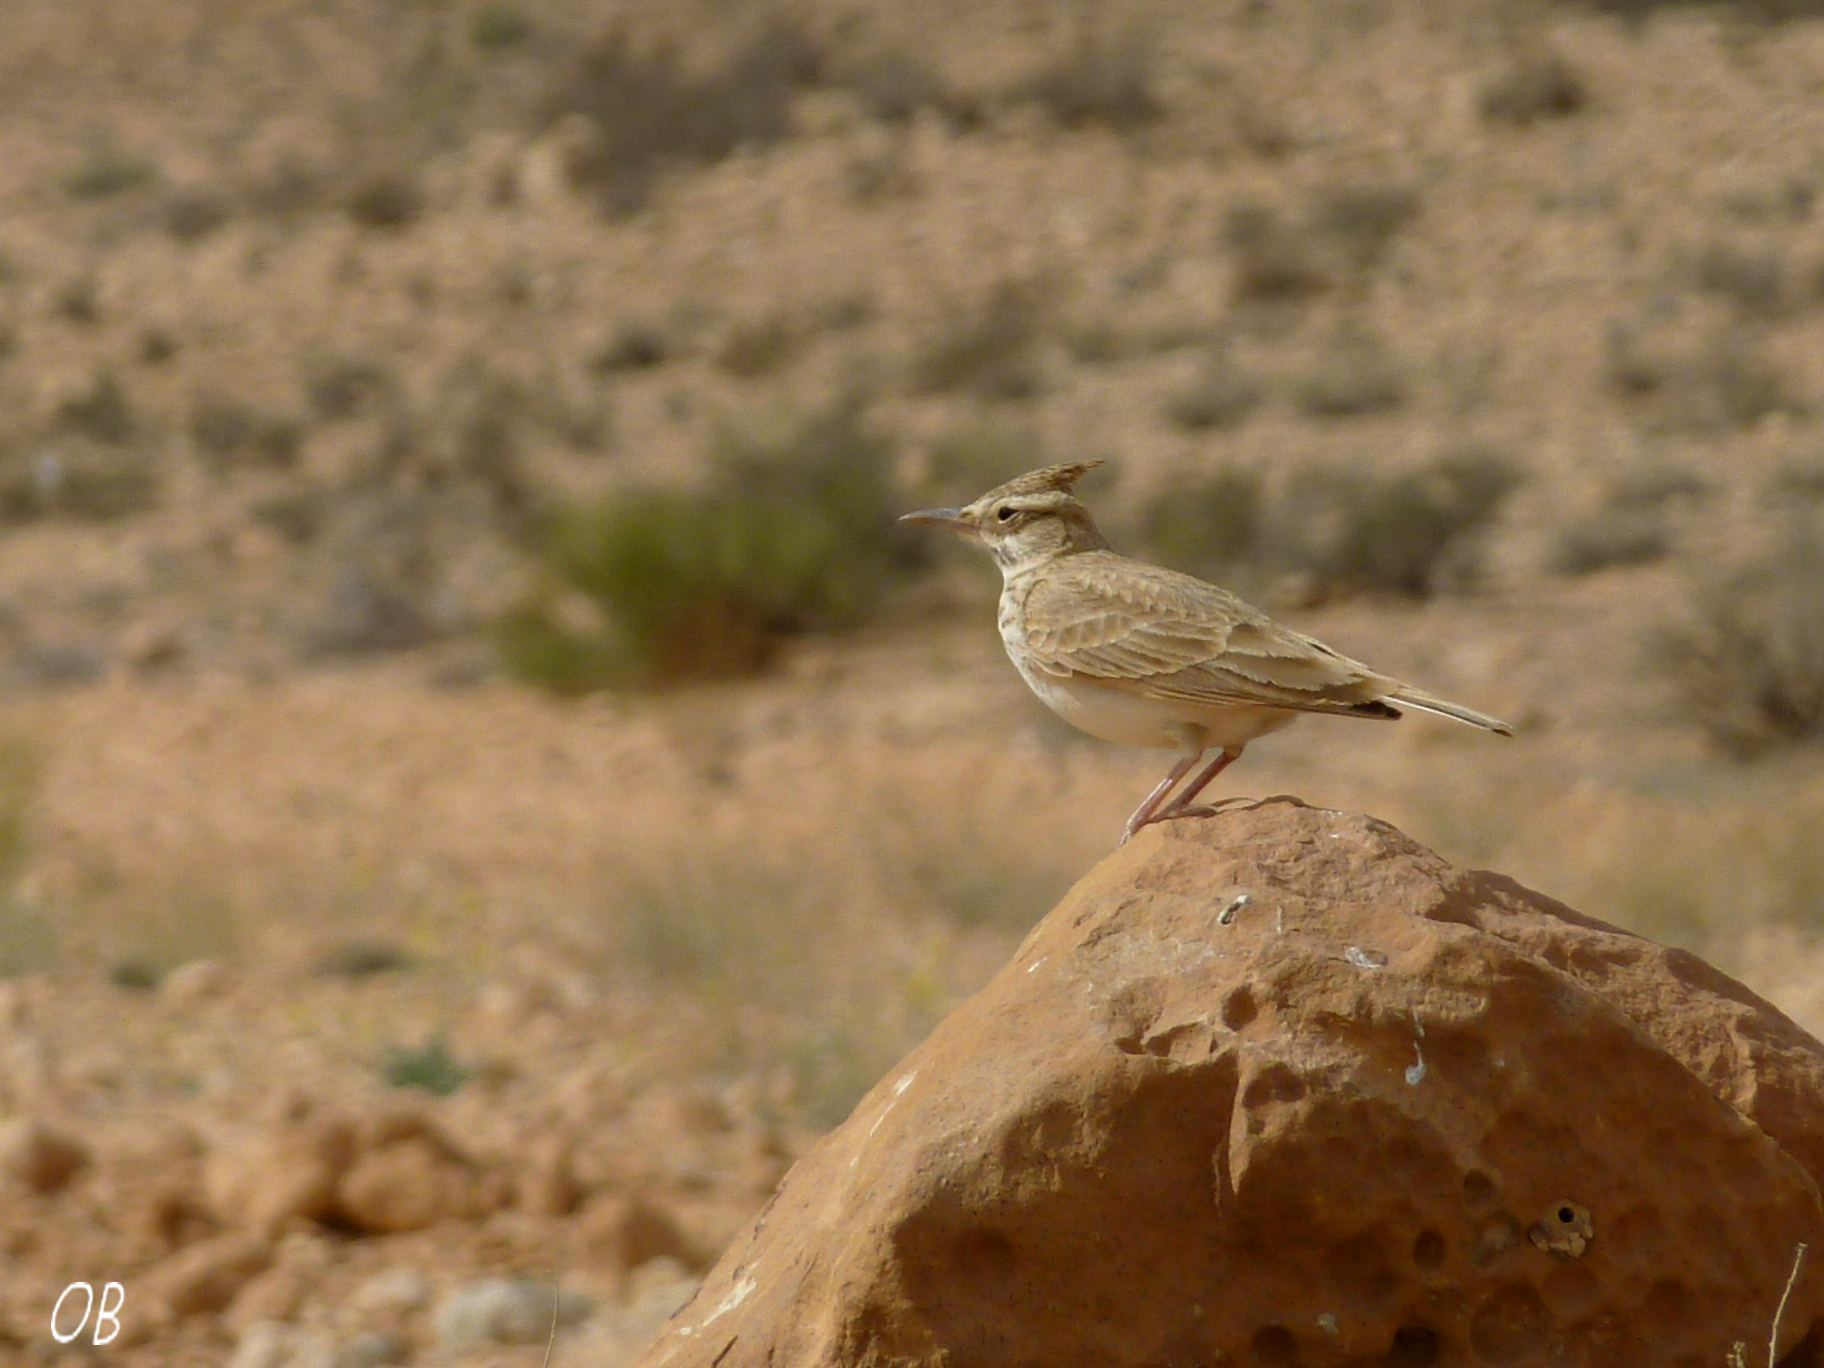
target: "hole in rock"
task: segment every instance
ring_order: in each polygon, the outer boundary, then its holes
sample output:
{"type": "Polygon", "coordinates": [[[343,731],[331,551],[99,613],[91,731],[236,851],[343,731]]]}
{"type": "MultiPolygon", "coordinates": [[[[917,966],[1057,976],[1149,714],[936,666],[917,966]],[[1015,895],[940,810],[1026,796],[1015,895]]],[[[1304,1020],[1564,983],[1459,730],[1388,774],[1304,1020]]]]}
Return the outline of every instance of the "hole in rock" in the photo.
{"type": "Polygon", "coordinates": [[[1307,1091],[1305,1082],[1293,1069],[1282,1063],[1274,1062],[1261,1069],[1245,1086],[1242,1093],[1243,1106],[1259,1106],[1269,1102],[1297,1102],[1305,1096],[1307,1091]]]}
{"type": "Polygon", "coordinates": [[[1404,1326],[1396,1331],[1390,1348],[1381,1361],[1382,1368],[1434,1368],[1440,1361],[1441,1350],[1436,1332],[1424,1326],[1404,1326]]]}
{"type": "Polygon", "coordinates": [[[1774,1368],[1809,1368],[1824,1360],[1824,1321],[1814,1325],[1801,1342],[1792,1350],[1777,1360],[1774,1368]]]}
{"type": "Polygon", "coordinates": [[[1258,1009],[1252,994],[1246,987],[1231,992],[1222,1004],[1221,1013],[1224,1025],[1231,1030],[1240,1030],[1256,1018],[1258,1009]]]}
{"type": "Polygon", "coordinates": [[[1256,1331],[1250,1343],[1250,1362],[1260,1368],[1295,1368],[1299,1361],[1296,1339],[1289,1330],[1279,1325],[1268,1325],[1256,1331]]]}
{"type": "Polygon", "coordinates": [[[956,1268],[965,1275],[984,1276],[1003,1272],[1014,1263],[1016,1255],[1015,1246],[1007,1237],[994,1230],[978,1230],[960,1233],[952,1243],[952,1259],[956,1268]]]}
{"type": "Polygon", "coordinates": [[[1492,1205],[1497,1195],[1497,1189],[1493,1180],[1486,1174],[1478,1170],[1470,1170],[1463,1179],[1463,1196],[1465,1204],[1473,1211],[1481,1211],[1492,1205]]]}
{"type": "Polygon", "coordinates": [[[1446,1244],[1443,1236],[1437,1231],[1428,1229],[1423,1231],[1415,1238],[1412,1251],[1413,1261],[1422,1268],[1431,1269],[1438,1267],[1443,1261],[1446,1253],[1446,1244]]]}

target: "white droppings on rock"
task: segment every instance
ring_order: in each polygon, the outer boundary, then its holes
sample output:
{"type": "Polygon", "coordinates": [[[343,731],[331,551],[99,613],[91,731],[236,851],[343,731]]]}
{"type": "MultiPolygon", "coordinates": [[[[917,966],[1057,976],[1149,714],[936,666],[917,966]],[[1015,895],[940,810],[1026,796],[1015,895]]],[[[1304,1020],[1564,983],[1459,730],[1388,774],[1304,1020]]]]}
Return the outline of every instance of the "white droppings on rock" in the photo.
{"type": "Polygon", "coordinates": [[[757,1279],[750,1275],[738,1281],[723,1299],[700,1324],[698,1329],[705,1328],[724,1315],[734,1310],[746,1300],[757,1288],[757,1279]]]}

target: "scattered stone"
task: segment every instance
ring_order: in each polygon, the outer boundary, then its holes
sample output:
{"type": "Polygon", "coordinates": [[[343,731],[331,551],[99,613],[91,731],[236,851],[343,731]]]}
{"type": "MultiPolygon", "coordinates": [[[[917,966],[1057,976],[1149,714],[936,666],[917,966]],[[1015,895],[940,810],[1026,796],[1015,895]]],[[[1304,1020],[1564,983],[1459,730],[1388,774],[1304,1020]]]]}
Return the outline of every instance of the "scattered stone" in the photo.
{"type": "Polygon", "coordinates": [[[382,1332],[366,1332],[355,1337],[337,1351],[334,1358],[334,1368],[381,1368],[385,1365],[402,1364],[409,1359],[409,1347],[400,1337],[382,1332]]]}
{"type": "Polygon", "coordinates": [[[328,1340],[315,1332],[279,1321],[265,1320],[252,1325],[241,1335],[228,1368],[341,1368],[338,1358],[328,1340]]]}
{"type": "Polygon", "coordinates": [[[708,1263],[702,1252],[696,1248],[669,1213],[640,1196],[613,1194],[596,1199],[581,1215],[581,1233],[591,1260],[623,1275],[653,1260],[674,1260],[683,1267],[701,1269],[708,1263]]]}
{"type": "MultiPolygon", "coordinates": [[[[489,1344],[528,1344],[542,1341],[549,1335],[553,1314],[553,1290],[550,1284],[530,1279],[486,1278],[468,1284],[451,1293],[437,1309],[434,1318],[438,1342],[447,1351],[462,1352],[489,1344]]],[[[560,1329],[586,1320],[595,1307],[592,1299],[575,1291],[561,1290],[556,1293],[556,1320],[560,1329]]]]}
{"type": "Polygon", "coordinates": [[[154,1267],[135,1290],[159,1320],[223,1311],[247,1284],[270,1264],[271,1251],[265,1242],[248,1235],[230,1234],[212,1238],[181,1250],[154,1267]]]}
{"type": "Polygon", "coordinates": [[[403,1107],[376,1117],[364,1130],[360,1155],[342,1177],[337,1190],[338,1217],[352,1228],[371,1233],[399,1233],[422,1229],[445,1219],[474,1219],[500,1206],[505,1198],[506,1178],[487,1172],[462,1152],[423,1112],[403,1107]]]}
{"type": "Polygon", "coordinates": [[[301,1272],[275,1263],[250,1279],[235,1296],[223,1316],[223,1325],[240,1330],[262,1322],[285,1322],[296,1318],[303,1309],[310,1283],[301,1272]]]}
{"type": "Polygon", "coordinates": [[[206,1196],[211,1209],[224,1224],[274,1232],[294,1219],[324,1221],[335,1216],[338,1186],[355,1158],[354,1130],[344,1118],[308,1109],[301,1115],[270,1120],[259,1130],[228,1139],[209,1152],[204,1164],[206,1196]]]}
{"type": "Polygon", "coordinates": [[[514,1179],[516,1204],[529,1213],[553,1217],[568,1215],[576,1209],[583,1193],[574,1173],[571,1142],[561,1134],[543,1136],[529,1143],[514,1179]]]}
{"type": "MultiPolygon", "coordinates": [[[[1277,801],[1148,829],[1093,870],[1027,938],[1013,962],[889,1074],[798,1166],[641,1361],[653,1368],[885,1362],[1166,1364],[1728,1363],[1741,1345],[1763,1345],[1799,1248],[1824,1249],[1824,1048],[1776,1010],[1702,962],[1582,916],[1496,875],[1458,871],[1380,821],[1277,801]],[[1226,889],[1249,888],[1247,912],[1222,924],[1226,889]]],[[[1800,1264],[1779,1322],[1775,1359],[1824,1336],[1824,1259],[1800,1264]]]]}
{"type": "Polygon", "coordinates": [[[410,1312],[422,1309],[429,1304],[432,1290],[429,1280],[418,1270],[410,1268],[394,1268],[375,1274],[356,1286],[350,1296],[350,1304],[357,1310],[380,1313],[410,1312]]]}
{"type": "Polygon", "coordinates": [[[34,1118],[20,1117],[0,1124],[0,1177],[21,1184],[38,1193],[49,1194],[61,1191],[90,1163],[88,1150],[74,1139],[34,1118]]]}
{"type": "Polygon", "coordinates": [[[232,984],[233,975],[227,966],[218,961],[205,959],[188,962],[173,969],[164,977],[159,990],[164,1001],[177,1008],[192,1008],[223,995],[232,984]]]}

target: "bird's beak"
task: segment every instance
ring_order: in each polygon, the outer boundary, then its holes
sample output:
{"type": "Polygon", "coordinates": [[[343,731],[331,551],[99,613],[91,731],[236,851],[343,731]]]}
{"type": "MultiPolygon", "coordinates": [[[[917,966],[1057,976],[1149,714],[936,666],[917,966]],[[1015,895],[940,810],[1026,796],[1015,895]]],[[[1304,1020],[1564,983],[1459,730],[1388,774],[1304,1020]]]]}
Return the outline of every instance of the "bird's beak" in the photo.
{"type": "Polygon", "coordinates": [[[973,534],[976,530],[973,524],[965,517],[963,508],[930,508],[907,513],[898,518],[901,522],[942,527],[960,533],[973,534]]]}

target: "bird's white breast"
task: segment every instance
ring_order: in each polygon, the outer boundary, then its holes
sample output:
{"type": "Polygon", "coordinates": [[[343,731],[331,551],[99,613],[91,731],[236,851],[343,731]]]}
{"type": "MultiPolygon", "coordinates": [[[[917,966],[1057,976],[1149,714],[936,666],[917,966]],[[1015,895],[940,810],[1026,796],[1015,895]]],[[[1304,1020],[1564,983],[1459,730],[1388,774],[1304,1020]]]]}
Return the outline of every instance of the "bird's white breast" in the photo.
{"type": "Polygon", "coordinates": [[[1102,685],[1050,674],[1034,667],[1027,647],[1021,613],[1009,594],[1003,594],[999,625],[1004,645],[1011,660],[1030,689],[1061,718],[1090,735],[1121,744],[1155,747],[1183,748],[1186,743],[1185,721],[1157,702],[1102,685]]]}

